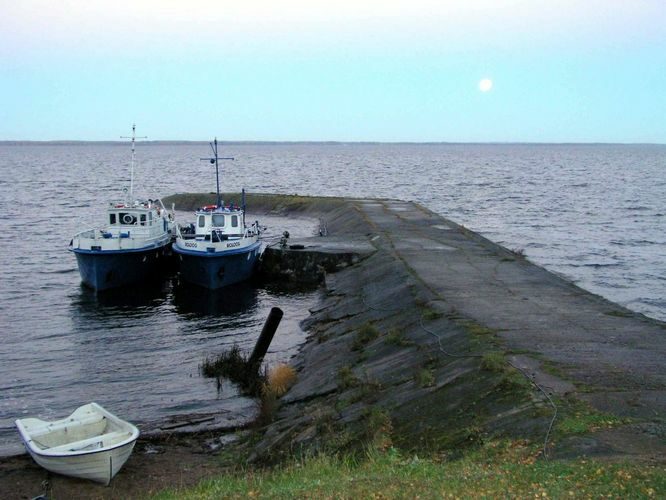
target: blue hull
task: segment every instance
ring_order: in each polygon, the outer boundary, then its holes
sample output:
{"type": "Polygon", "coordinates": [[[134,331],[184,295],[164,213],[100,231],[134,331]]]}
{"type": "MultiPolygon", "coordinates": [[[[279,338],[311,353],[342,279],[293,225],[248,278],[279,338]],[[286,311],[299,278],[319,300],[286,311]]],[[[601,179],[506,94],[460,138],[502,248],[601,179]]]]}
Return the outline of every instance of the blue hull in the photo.
{"type": "Polygon", "coordinates": [[[254,272],[259,254],[260,242],[247,248],[247,251],[232,253],[223,253],[183,252],[174,247],[179,263],[180,275],[184,281],[210,289],[217,289],[249,279],[254,272]]]}
{"type": "Polygon", "coordinates": [[[143,251],[117,252],[86,251],[72,250],[76,255],[79,270],[83,284],[97,291],[101,291],[140,283],[156,277],[167,267],[171,253],[169,244],[158,248],[151,248],[143,251]]]}

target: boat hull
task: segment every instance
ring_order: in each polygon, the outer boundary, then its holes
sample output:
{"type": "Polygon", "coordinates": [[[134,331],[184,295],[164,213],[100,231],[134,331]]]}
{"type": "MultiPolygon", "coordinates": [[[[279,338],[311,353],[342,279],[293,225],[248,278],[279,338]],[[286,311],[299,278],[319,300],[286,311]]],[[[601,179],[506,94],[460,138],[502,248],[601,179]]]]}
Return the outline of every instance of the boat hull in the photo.
{"type": "Polygon", "coordinates": [[[257,242],[238,251],[210,253],[186,251],[174,246],[174,250],[179,261],[180,277],[186,282],[210,289],[219,289],[249,279],[252,275],[256,266],[261,244],[257,242]]]}
{"type": "Polygon", "coordinates": [[[73,477],[90,480],[104,484],[108,484],[129,458],[133,450],[136,440],[113,449],[77,455],[56,457],[41,455],[28,448],[28,451],[37,464],[51,472],[73,477]]]}
{"type": "Polygon", "coordinates": [[[16,420],[15,423],[27,450],[37,464],[52,472],[108,484],[129,458],[139,436],[139,430],[132,424],[119,418],[96,403],[92,402],[78,408],[68,417],[53,422],[30,417],[16,420]]]}
{"type": "Polygon", "coordinates": [[[143,282],[158,276],[160,272],[166,268],[171,253],[169,244],[158,247],[151,247],[143,250],[119,251],[95,251],[72,249],[76,256],[80,275],[83,284],[97,291],[101,291],[143,282]]]}

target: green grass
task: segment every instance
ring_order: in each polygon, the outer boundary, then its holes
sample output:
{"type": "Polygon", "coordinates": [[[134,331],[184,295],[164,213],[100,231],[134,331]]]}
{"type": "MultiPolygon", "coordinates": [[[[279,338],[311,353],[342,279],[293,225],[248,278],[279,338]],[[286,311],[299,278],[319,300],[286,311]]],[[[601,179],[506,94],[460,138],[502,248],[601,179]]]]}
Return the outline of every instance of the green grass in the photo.
{"type": "Polygon", "coordinates": [[[414,345],[414,342],[407,339],[403,331],[396,328],[392,328],[388,333],[385,338],[385,342],[390,345],[401,346],[401,347],[414,345]]]}
{"type": "Polygon", "coordinates": [[[230,349],[214,357],[205,359],[199,367],[200,373],[204,376],[210,378],[217,378],[221,377],[226,378],[237,384],[245,394],[255,396],[260,395],[262,387],[266,379],[266,372],[259,366],[251,366],[249,363],[249,357],[244,355],[240,350],[239,345],[233,345],[230,349]]]}
{"type": "Polygon", "coordinates": [[[338,371],[337,378],[340,389],[344,390],[349,388],[356,387],[360,385],[360,381],[355,375],[352,368],[349,366],[342,366],[338,371]]]}
{"type": "Polygon", "coordinates": [[[493,335],[497,333],[497,331],[490,328],[484,326],[472,320],[464,319],[459,321],[459,323],[469,334],[477,336],[488,336],[493,335]]]}
{"type": "Polygon", "coordinates": [[[419,370],[415,376],[415,380],[418,385],[423,388],[430,387],[434,386],[436,382],[434,374],[432,370],[425,368],[420,370],[419,370]]]}
{"type": "Polygon", "coordinates": [[[375,339],[379,336],[379,332],[376,327],[369,323],[366,323],[357,330],[351,349],[355,351],[359,351],[363,349],[366,345],[375,339]]]}
{"type": "Polygon", "coordinates": [[[440,312],[433,309],[427,308],[422,312],[422,316],[423,320],[428,321],[433,321],[442,317],[444,314],[440,312]]]}
{"type": "Polygon", "coordinates": [[[597,411],[588,404],[577,400],[564,400],[560,402],[562,413],[560,418],[556,423],[556,431],[562,435],[583,434],[596,431],[602,429],[607,429],[631,423],[631,419],[618,417],[610,414],[597,411]]]}
{"type": "Polygon", "coordinates": [[[505,359],[503,352],[497,351],[491,351],[483,355],[481,361],[481,369],[492,372],[499,373],[505,372],[508,366],[505,359]]]}
{"type": "Polygon", "coordinates": [[[260,470],[239,468],[236,472],[203,482],[196,488],[166,491],[154,497],[161,499],[268,498],[545,498],[664,498],[666,494],[666,470],[664,466],[646,465],[631,463],[608,463],[590,460],[554,461],[536,460],[536,447],[517,442],[494,442],[453,461],[402,455],[391,447],[385,452],[371,451],[362,459],[324,455],[308,458],[271,469],[260,470]]]}

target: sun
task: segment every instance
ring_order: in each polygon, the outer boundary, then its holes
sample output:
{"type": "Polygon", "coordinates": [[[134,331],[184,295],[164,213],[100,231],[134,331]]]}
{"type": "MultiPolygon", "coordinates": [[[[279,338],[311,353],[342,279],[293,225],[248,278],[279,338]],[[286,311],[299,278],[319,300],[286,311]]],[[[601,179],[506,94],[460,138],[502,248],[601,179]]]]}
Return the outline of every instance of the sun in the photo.
{"type": "Polygon", "coordinates": [[[483,92],[487,92],[491,90],[493,86],[493,83],[491,79],[485,78],[481,80],[480,81],[478,85],[479,86],[479,90],[483,92]]]}

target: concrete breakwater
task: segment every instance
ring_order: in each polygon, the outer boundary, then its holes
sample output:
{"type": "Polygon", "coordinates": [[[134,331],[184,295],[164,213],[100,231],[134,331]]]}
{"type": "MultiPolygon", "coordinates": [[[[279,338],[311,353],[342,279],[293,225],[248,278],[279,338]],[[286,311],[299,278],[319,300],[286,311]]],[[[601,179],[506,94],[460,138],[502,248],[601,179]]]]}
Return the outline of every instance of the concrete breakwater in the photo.
{"type": "MultiPolygon", "coordinates": [[[[322,298],[303,326],[310,333],[296,360],[299,381],[281,401],[281,407],[251,454],[255,461],[272,461],[301,452],[353,449],[363,443],[412,449],[446,450],[496,437],[519,438],[545,442],[549,456],[602,455],[635,455],[660,460],[666,456],[664,416],[666,412],[666,325],[628,310],[581,289],[512,252],[414,203],[399,201],[264,195],[249,195],[249,214],[271,213],[318,218],[327,234],[271,247],[265,255],[264,271],[283,280],[323,279],[322,298]]],[[[178,195],[166,199],[185,211],[210,202],[215,195],[178,195]]]]}

